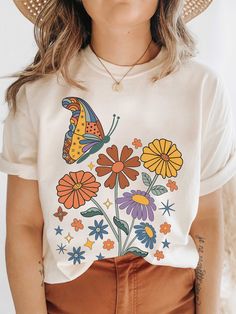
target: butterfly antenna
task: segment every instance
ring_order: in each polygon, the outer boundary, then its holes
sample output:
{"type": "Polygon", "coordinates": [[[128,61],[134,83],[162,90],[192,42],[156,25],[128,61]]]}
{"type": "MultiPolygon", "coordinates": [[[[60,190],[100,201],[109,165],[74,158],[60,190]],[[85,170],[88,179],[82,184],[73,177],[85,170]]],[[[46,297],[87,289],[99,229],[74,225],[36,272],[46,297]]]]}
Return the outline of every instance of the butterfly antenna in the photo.
{"type": "Polygon", "coordinates": [[[112,124],[107,134],[107,136],[109,136],[111,131],[112,131],[112,129],[114,125],[115,117],[117,115],[113,114],[113,119],[112,124]]]}
{"type": "Polygon", "coordinates": [[[115,114],[113,116],[113,120],[112,125],[108,133],[108,136],[111,136],[115,130],[117,126],[118,122],[120,118],[118,115],[117,118],[115,114]],[[116,122],[115,122],[115,118],[116,118],[116,122]],[[114,126],[114,122],[115,124],[114,126]]]}

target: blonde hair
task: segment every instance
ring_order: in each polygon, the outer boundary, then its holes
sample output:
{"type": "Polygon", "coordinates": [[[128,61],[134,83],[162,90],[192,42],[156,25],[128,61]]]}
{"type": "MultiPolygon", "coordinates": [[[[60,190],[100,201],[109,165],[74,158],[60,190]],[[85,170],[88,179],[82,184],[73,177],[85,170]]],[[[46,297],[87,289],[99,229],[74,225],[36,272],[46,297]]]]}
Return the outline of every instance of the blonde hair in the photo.
{"type": "MultiPolygon", "coordinates": [[[[34,28],[34,35],[38,50],[32,63],[23,70],[13,74],[7,77],[18,77],[18,79],[9,86],[6,91],[5,100],[14,112],[16,109],[16,96],[21,86],[27,82],[35,81],[49,74],[60,72],[66,82],[79,88],[86,89],[83,85],[75,81],[70,77],[68,68],[69,62],[71,57],[89,44],[91,36],[91,18],[87,13],[80,0],[49,0],[46,4],[38,16],[34,28]]],[[[185,23],[182,18],[183,0],[159,0],[156,12],[151,18],[150,23],[150,28],[153,40],[160,46],[164,45],[167,49],[167,57],[163,65],[159,79],[173,71],[180,63],[185,61],[189,58],[195,56],[195,43],[193,37],[187,29],[185,23]]]]}

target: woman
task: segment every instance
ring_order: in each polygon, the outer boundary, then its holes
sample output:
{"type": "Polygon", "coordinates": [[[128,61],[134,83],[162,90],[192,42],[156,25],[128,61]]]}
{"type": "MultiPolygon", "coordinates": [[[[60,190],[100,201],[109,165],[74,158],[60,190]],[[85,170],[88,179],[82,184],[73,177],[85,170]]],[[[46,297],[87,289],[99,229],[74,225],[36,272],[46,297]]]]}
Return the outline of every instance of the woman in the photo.
{"type": "Polygon", "coordinates": [[[205,9],[209,1],[144,1],[65,0],[51,1],[15,1],[18,7],[36,25],[35,34],[39,50],[34,60],[8,89],[6,100],[13,105],[4,125],[4,141],[0,169],[8,174],[6,259],[9,281],[17,313],[58,313],[156,313],[219,313],[219,298],[223,245],[223,226],[221,196],[221,188],[236,172],[236,154],[233,133],[232,113],[222,81],[214,71],[207,66],[191,59],[195,54],[195,42],[184,24],[205,9]]]}

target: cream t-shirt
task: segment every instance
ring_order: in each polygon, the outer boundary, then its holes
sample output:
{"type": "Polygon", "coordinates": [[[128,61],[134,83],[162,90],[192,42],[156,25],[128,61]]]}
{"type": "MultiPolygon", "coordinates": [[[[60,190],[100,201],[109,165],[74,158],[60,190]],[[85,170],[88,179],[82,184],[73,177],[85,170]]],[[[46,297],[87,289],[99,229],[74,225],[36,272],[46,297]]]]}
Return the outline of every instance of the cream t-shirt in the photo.
{"type": "MultiPolygon", "coordinates": [[[[38,181],[40,200],[44,218],[43,245],[43,255],[45,282],[50,283],[67,282],[79,276],[87,270],[94,261],[131,252],[142,257],[151,264],[196,268],[199,258],[198,251],[189,231],[198,209],[199,197],[218,189],[236,174],[236,144],[232,110],[227,92],[222,80],[215,71],[203,63],[191,60],[185,63],[176,71],[153,83],[152,78],[160,72],[162,62],[166,56],[165,48],[151,61],[135,66],[122,81],[123,89],[117,92],[112,89],[113,81],[89,46],[72,58],[69,69],[74,79],[82,81],[87,91],[68,85],[59,74],[51,74],[47,77],[23,85],[17,96],[18,111],[15,117],[10,112],[5,121],[3,132],[3,150],[0,156],[0,171],[38,181]]],[[[130,67],[117,65],[102,60],[117,81],[125,74],[130,67]]]]}

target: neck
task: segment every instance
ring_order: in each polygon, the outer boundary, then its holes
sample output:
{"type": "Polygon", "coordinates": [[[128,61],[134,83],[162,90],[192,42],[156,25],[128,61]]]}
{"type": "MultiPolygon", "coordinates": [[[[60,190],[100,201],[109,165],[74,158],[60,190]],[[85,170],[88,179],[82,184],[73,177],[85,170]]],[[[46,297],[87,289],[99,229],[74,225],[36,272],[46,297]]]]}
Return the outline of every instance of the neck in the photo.
{"type": "Polygon", "coordinates": [[[153,41],[150,45],[149,44],[152,38],[150,30],[150,23],[146,23],[141,25],[136,25],[129,29],[120,27],[118,29],[114,28],[109,28],[99,24],[99,25],[93,22],[92,27],[91,44],[95,53],[101,58],[107,61],[117,65],[121,65],[127,66],[131,65],[138,60],[149,46],[149,47],[145,54],[137,63],[140,64],[147,62],[154,58],[160,51],[160,47],[153,41]]]}

